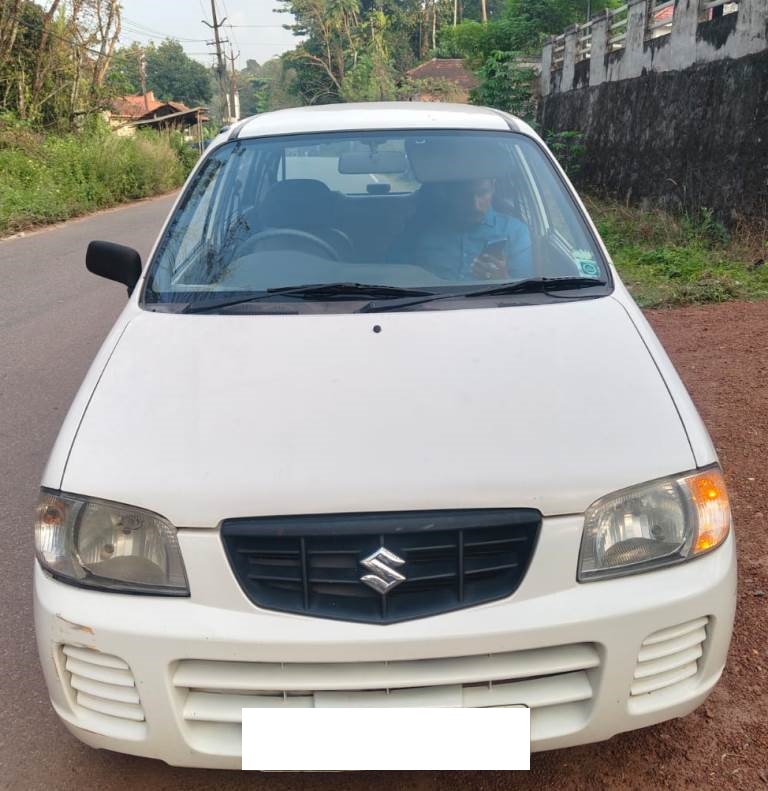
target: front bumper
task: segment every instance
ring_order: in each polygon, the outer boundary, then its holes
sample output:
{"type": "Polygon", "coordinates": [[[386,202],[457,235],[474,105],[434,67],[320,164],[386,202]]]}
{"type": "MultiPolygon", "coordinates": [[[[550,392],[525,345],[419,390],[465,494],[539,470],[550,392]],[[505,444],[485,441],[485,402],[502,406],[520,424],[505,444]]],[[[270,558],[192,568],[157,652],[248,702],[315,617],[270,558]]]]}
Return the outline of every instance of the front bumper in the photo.
{"type": "Polygon", "coordinates": [[[173,765],[240,768],[240,707],[245,706],[486,706],[524,704],[531,708],[532,750],[546,750],[591,742],[689,713],[705,699],[722,673],[730,640],[736,600],[735,544],[732,534],[721,548],[702,558],[666,570],[581,585],[574,581],[582,521],[581,517],[546,518],[531,568],[518,591],[509,599],[424,619],[384,626],[339,622],[259,610],[242,594],[227,563],[216,530],[179,531],[192,593],[189,599],[131,596],[78,589],[53,580],[35,565],[35,617],[40,657],[53,707],[73,734],[89,745],[163,760],[173,765]]]}

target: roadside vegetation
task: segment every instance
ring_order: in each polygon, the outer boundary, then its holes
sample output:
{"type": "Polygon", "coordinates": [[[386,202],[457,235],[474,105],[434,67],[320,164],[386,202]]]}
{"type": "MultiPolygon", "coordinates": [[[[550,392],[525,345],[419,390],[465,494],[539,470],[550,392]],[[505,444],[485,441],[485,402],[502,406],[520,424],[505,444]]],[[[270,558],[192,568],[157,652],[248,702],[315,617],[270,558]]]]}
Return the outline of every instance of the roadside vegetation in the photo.
{"type": "Polygon", "coordinates": [[[604,200],[588,198],[587,205],[623,279],[641,307],[656,307],[768,298],[768,242],[765,235],[752,228],[738,226],[730,233],[705,210],[698,217],[677,216],[658,210],[634,208],[604,200]]]}
{"type": "Polygon", "coordinates": [[[180,135],[164,135],[152,132],[142,132],[133,137],[120,137],[111,133],[101,124],[93,123],[90,129],[64,134],[45,134],[11,117],[0,117],[0,236],[39,224],[62,220],[123,202],[169,191],[181,185],[197,153],[186,147],[180,135]]]}
{"type": "Polygon", "coordinates": [[[0,237],[33,225],[62,220],[122,202],[169,191],[180,185],[198,156],[178,132],[162,134],[143,130],[128,138],[110,131],[106,118],[116,97],[136,92],[140,57],[146,56],[147,77],[158,98],[202,104],[210,99],[211,70],[187,57],[179,43],[168,41],[142,49],[118,47],[122,25],[122,10],[119,0],[0,0],[0,237]]]}

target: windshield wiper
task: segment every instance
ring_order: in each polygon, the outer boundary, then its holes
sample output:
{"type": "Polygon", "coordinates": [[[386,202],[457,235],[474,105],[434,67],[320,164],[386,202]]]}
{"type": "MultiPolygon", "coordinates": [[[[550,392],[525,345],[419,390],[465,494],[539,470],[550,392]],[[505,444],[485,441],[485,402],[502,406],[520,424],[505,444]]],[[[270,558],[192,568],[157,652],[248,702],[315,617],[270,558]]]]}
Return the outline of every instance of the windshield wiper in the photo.
{"type": "Polygon", "coordinates": [[[362,313],[391,311],[445,299],[458,299],[475,297],[500,296],[527,293],[547,293],[553,291],[574,289],[607,285],[605,281],[593,278],[571,277],[548,278],[542,277],[527,279],[505,284],[474,289],[455,291],[449,293],[428,295],[414,299],[394,300],[381,303],[375,300],[362,307],[358,312],[362,313]]]}
{"type": "Polygon", "coordinates": [[[264,292],[246,297],[188,303],[183,309],[181,313],[197,313],[274,298],[287,297],[310,300],[325,297],[330,298],[379,299],[409,297],[431,297],[432,292],[421,289],[412,289],[393,286],[355,283],[351,282],[339,282],[337,283],[324,283],[282,287],[268,289],[264,292]]]}
{"type": "Polygon", "coordinates": [[[538,277],[500,285],[481,288],[464,293],[465,297],[491,296],[524,293],[546,293],[551,291],[575,289],[599,286],[605,286],[607,282],[600,279],[579,277],[538,277]]]}

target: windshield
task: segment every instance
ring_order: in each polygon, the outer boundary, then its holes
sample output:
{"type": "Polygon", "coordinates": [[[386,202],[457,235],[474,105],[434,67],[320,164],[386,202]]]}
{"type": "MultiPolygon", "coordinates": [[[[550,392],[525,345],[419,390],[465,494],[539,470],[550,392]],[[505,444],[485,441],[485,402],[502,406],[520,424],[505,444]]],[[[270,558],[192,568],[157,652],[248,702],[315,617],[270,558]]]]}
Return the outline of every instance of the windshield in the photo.
{"type": "MultiPolygon", "coordinates": [[[[572,298],[605,293],[610,276],[583,218],[547,157],[535,142],[518,133],[426,131],[313,134],[239,140],[222,145],[207,157],[184,194],[152,260],[143,295],[143,304],[190,309],[198,305],[220,311],[247,304],[251,311],[273,309],[276,300],[304,312],[318,309],[318,303],[335,312],[355,310],[368,295],[379,303],[398,298],[406,306],[431,307],[429,295],[441,295],[434,307],[456,307],[448,297],[486,288],[497,302],[505,284],[517,284],[515,305],[525,290],[521,282],[558,280],[572,298]]],[[[533,289],[530,299],[547,300],[548,289],[533,289]]],[[[473,308],[484,300],[472,300],[473,308]]]]}

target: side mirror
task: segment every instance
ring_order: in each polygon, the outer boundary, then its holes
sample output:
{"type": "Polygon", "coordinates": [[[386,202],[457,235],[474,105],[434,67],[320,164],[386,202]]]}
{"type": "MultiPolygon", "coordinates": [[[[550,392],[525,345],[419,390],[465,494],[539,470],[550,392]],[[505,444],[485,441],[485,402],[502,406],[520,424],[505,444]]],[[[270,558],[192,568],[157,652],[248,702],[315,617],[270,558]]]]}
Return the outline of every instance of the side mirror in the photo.
{"type": "Polygon", "coordinates": [[[86,255],[86,266],[89,271],[97,275],[122,283],[127,286],[128,295],[131,294],[141,275],[142,270],[140,254],[133,248],[105,241],[91,241],[88,247],[86,255]]]}

